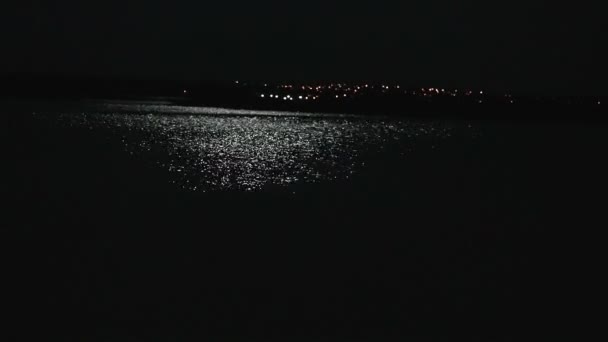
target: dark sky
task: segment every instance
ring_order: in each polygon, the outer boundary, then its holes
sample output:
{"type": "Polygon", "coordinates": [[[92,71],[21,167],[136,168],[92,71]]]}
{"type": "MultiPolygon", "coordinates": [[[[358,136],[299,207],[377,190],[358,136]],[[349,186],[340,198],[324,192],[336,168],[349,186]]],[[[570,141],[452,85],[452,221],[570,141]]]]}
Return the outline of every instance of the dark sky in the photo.
{"type": "Polygon", "coordinates": [[[82,1],[42,1],[22,0],[11,4],[0,4],[0,36],[2,44],[0,72],[36,72],[180,79],[229,80],[234,79],[269,80],[390,80],[414,86],[477,87],[548,93],[608,93],[606,60],[608,43],[605,12],[600,9],[600,1],[590,2],[579,1],[560,4],[550,1],[463,1],[445,0],[345,1],[341,0],[277,1],[226,0],[222,1],[82,1]]]}

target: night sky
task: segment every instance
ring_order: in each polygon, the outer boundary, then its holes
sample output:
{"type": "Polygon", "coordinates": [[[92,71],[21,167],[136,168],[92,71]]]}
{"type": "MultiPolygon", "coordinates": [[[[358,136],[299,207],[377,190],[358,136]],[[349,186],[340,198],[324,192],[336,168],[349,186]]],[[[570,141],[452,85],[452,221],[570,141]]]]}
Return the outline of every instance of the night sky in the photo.
{"type": "Polygon", "coordinates": [[[40,1],[25,0],[0,7],[0,36],[2,43],[0,73],[19,72],[189,80],[232,80],[239,79],[279,81],[337,80],[398,81],[407,86],[475,87],[493,90],[528,91],[546,94],[586,94],[603,95],[608,93],[607,70],[604,60],[608,60],[606,30],[602,26],[606,13],[600,10],[600,1],[587,4],[583,1],[560,3],[536,0],[518,1],[343,1],[314,0],[310,1],[202,1],[40,1]]]}

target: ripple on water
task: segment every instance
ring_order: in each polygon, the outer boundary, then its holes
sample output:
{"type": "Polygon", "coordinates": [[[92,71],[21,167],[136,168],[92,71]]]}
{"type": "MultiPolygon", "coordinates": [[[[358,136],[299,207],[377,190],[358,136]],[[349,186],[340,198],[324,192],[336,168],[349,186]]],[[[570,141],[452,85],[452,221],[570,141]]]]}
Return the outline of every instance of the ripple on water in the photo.
{"type": "Polygon", "coordinates": [[[200,191],[217,190],[257,190],[269,185],[284,186],[301,182],[313,183],[348,178],[365,166],[363,154],[374,153],[387,144],[397,142],[405,147],[412,145],[423,136],[434,138],[448,137],[449,128],[436,123],[416,123],[405,121],[368,120],[359,118],[339,117],[327,118],[316,116],[232,116],[183,115],[106,113],[91,114],[65,114],[60,117],[62,122],[92,129],[107,129],[114,134],[119,134],[124,147],[130,154],[137,155],[169,171],[173,178],[171,182],[187,189],[200,191]]]}

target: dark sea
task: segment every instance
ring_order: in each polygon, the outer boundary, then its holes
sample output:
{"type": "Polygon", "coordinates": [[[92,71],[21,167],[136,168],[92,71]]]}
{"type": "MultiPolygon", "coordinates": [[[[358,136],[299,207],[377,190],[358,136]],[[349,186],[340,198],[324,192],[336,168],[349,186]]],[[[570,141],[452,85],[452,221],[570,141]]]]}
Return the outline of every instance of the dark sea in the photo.
{"type": "Polygon", "coordinates": [[[576,300],[567,293],[568,283],[580,279],[584,268],[572,255],[583,232],[595,224],[592,218],[605,204],[606,125],[569,122],[410,119],[176,106],[162,102],[88,101],[62,102],[3,102],[0,107],[4,121],[4,193],[7,198],[4,246],[10,314],[29,324],[17,334],[69,341],[345,341],[448,340],[459,339],[491,341],[518,340],[531,329],[541,333],[552,330],[567,304],[576,300]]]}

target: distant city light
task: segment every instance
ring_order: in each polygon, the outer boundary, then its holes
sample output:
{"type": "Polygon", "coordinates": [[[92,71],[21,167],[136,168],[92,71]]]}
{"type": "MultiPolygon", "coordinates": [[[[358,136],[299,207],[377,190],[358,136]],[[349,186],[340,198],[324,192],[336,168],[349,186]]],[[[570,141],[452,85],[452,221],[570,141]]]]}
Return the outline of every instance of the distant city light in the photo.
{"type": "MultiPolygon", "coordinates": [[[[335,97],[339,101],[347,102],[351,100],[362,98],[367,95],[399,94],[409,96],[415,96],[431,101],[436,98],[452,98],[470,96],[471,103],[486,104],[486,97],[493,95],[486,95],[485,91],[481,90],[440,88],[431,87],[425,88],[423,87],[412,89],[395,84],[362,84],[334,83],[332,84],[320,84],[308,85],[296,84],[292,85],[288,84],[263,84],[269,88],[265,89],[260,86],[258,94],[259,98],[282,99],[285,101],[308,101],[328,99],[335,97]],[[279,94],[265,93],[267,91],[277,91],[279,94]],[[397,93],[396,89],[401,89],[397,93]]],[[[515,100],[512,94],[506,93],[502,93],[502,104],[514,104],[515,100]]],[[[597,98],[588,102],[597,106],[602,105],[601,98],[597,98]]],[[[243,81],[233,81],[241,86],[248,86],[249,84],[243,81]]],[[[185,98],[189,93],[189,89],[181,88],[185,98]]],[[[487,103],[489,104],[501,99],[496,99],[488,98],[487,103]]]]}

